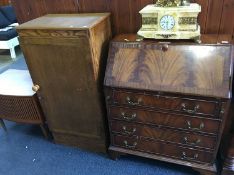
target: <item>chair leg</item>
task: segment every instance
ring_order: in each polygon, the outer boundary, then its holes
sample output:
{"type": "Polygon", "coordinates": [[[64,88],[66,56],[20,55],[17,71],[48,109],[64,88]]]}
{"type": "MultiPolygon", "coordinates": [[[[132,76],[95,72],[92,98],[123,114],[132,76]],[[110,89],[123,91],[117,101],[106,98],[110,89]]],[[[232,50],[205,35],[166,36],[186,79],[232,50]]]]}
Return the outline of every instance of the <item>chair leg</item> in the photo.
{"type": "Polygon", "coordinates": [[[10,52],[12,60],[15,61],[16,59],[15,47],[11,48],[10,47],[10,52]]]}
{"type": "Polygon", "coordinates": [[[2,128],[3,128],[6,133],[7,131],[7,129],[3,120],[1,118],[0,120],[0,124],[2,128]]]}

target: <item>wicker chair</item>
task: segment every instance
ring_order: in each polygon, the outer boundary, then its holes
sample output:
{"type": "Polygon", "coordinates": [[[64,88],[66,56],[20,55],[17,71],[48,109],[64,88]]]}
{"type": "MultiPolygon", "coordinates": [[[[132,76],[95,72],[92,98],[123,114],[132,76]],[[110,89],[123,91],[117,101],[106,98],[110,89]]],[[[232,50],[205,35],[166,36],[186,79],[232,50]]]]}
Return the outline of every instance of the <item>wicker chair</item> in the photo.
{"type": "Polygon", "coordinates": [[[43,114],[35,92],[32,91],[32,86],[33,84],[28,70],[19,70],[9,69],[0,75],[0,124],[6,132],[6,127],[2,119],[22,123],[33,124],[37,124],[41,126],[42,131],[46,138],[48,138],[48,130],[45,124],[43,114]]]}

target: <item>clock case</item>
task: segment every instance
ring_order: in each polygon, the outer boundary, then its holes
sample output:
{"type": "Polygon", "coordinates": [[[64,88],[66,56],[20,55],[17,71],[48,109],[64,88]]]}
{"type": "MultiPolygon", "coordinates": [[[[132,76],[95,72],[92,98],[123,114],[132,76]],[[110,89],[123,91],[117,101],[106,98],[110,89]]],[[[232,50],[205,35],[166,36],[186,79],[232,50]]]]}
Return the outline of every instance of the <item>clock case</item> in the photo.
{"type": "Polygon", "coordinates": [[[141,14],[142,18],[142,26],[138,33],[139,36],[144,38],[163,39],[199,39],[200,35],[200,26],[199,26],[197,21],[198,15],[201,11],[201,7],[200,5],[195,3],[192,3],[188,6],[166,7],[159,7],[154,4],[148,5],[142,9],[139,13],[141,14]],[[169,30],[166,30],[161,27],[160,26],[160,20],[166,15],[168,15],[173,17],[175,21],[175,24],[173,28],[169,30]]]}

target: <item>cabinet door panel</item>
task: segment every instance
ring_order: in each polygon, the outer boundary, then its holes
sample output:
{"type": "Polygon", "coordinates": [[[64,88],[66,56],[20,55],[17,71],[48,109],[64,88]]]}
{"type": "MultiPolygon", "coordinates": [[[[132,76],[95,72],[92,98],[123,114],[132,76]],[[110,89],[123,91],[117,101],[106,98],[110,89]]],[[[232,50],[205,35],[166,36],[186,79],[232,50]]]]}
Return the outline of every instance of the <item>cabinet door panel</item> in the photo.
{"type": "Polygon", "coordinates": [[[37,45],[34,39],[32,43],[29,39],[21,38],[21,43],[34,83],[39,85],[40,89],[38,95],[41,99],[41,104],[48,121],[50,129],[54,132],[99,138],[101,136],[102,124],[101,108],[98,99],[99,99],[93,76],[93,72],[91,60],[91,56],[89,42],[88,38],[80,36],[75,39],[56,38],[52,39],[44,38],[37,38],[37,45]]]}

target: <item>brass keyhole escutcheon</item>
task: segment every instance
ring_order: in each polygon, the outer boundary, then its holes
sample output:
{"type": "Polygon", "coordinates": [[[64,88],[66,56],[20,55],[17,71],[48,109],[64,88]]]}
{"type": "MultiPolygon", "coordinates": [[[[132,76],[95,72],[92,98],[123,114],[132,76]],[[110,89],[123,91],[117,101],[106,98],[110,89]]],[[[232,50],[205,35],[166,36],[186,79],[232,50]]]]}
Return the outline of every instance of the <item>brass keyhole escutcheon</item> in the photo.
{"type": "Polygon", "coordinates": [[[162,47],[162,51],[164,52],[168,51],[169,46],[167,45],[169,44],[164,44],[162,47]]]}

